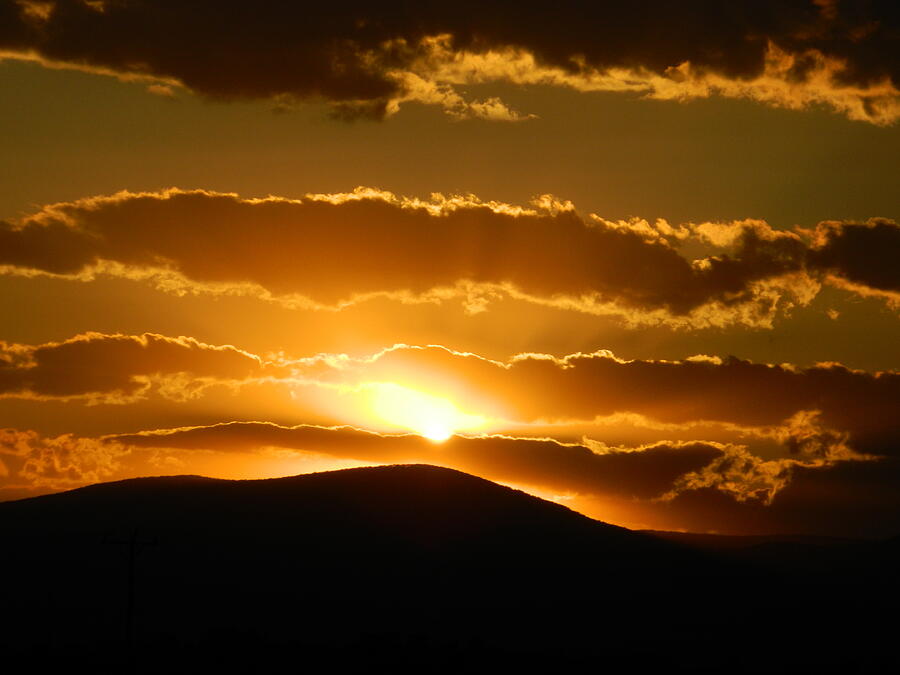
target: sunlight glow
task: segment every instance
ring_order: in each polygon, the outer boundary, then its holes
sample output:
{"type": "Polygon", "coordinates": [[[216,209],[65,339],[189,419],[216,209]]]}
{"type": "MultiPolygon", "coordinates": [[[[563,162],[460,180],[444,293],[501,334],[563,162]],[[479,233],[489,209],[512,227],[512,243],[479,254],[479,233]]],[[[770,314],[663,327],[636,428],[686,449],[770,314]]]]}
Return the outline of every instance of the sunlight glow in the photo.
{"type": "Polygon", "coordinates": [[[474,429],[483,425],[487,421],[483,417],[464,413],[450,400],[428,394],[393,383],[373,383],[369,385],[371,393],[371,412],[385,422],[414,432],[436,442],[445,441],[457,431],[474,429]]]}

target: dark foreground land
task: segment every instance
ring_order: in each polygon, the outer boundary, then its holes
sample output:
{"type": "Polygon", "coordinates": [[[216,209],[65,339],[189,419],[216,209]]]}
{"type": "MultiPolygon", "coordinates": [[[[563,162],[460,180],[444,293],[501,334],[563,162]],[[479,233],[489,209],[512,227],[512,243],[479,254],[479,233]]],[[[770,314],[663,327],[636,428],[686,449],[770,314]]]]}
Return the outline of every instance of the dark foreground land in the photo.
{"type": "Polygon", "coordinates": [[[59,494],[0,504],[2,612],[0,640],[4,663],[37,671],[86,665],[94,672],[375,672],[555,672],[574,667],[587,672],[857,673],[898,671],[900,662],[896,648],[900,541],[845,541],[796,537],[738,538],[637,533],[591,520],[565,508],[456,471],[427,466],[394,466],[255,481],[224,481],[197,477],[151,478],[103,484],[59,494]]]}

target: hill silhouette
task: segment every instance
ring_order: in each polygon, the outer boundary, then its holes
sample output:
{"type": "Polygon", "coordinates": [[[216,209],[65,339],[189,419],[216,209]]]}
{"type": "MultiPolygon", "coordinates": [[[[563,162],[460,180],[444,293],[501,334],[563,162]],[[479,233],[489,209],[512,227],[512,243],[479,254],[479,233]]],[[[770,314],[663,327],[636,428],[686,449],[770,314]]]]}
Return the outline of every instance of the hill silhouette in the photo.
{"type": "Polygon", "coordinates": [[[610,668],[737,672],[767,663],[769,672],[814,668],[824,672],[891,660],[889,650],[872,650],[888,627],[876,619],[875,608],[896,601],[897,542],[825,541],[785,537],[738,542],[724,538],[634,532],[590,519],[562,506],[456,471],[423,464],[355,469],[268,480],[227,481],[193,476],[145,478],[95,485],[67,492],[0,504],[0,538],[5,552],[0,573],[5,584],[2,637],[4,652],[33,663],[69,663],[74,655],[100,669],[127,665],[136,670],[246,672],[276,668],[357,670],[383,666],[397,671],[448,672],[603,663],[610,668]],[[839,653],[785,650],[838,628],[843,636],[839,653]],[[752,654],[741,648],[748,639],[756,643],[752,654]]]}
{"type": "Polygon", "coordinates": [[[291,531],[293,538],[327,538],[334,546],[356,548],[365,540],[366,547],[376,539],[379,547],[399,545],[455,549],[466,544],[490,545],[493,541],[527,546],[537,536],[554,538],[560,542],[591,534],[606,536],[610,542],[650,540],[621,528],[597,522],[566,508],[461,472],[427,465],[400,465],[328,472],[265,480],[223,480],[192,476],[141,478],[95,485],[51,495],[0,504],[0,526],[7,532],[36,526],[67,535],[81,535],[124,528],[161,529],[175,536],[207,537],[221,535],[224,528],[230,535],[253,536],[291,531]]]}

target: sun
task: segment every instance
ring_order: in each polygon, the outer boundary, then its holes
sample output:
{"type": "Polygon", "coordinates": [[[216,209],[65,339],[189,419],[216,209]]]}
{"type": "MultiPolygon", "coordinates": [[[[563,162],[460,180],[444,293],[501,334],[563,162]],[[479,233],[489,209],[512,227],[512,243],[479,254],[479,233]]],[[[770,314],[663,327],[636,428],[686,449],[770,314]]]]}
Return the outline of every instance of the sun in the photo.
{"type": "Polygon", "coordinates": [[[369,387],[371,394],[371,412],[382,421],[394,426],[410,430],[435,442],[442,442],[448,439],[457,431],[474,429],[484,424],[484,417],[464,413],[450,400],[422,392],[393,383],[372,383],[369,387]]]}

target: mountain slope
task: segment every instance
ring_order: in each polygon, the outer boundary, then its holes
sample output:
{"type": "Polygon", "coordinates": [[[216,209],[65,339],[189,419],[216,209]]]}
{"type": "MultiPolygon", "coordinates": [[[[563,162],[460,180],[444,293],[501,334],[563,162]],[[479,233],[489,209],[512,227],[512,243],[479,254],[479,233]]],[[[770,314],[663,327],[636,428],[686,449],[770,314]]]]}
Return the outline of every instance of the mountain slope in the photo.
{"type": "Polygon", "coordinates": [[[467,551],[505,556],[528,551],[535,555],[552,551],[555,558],[567,550],[584,552],[615,548],[623,554],[650,548],[673,548],[648,537],[590,519],[563,507],[458,471],[423,464],[355,469],[277,479],[236,481],[187,476],[135,479],[86,487],[62,493],[0,504],[0,536],[23,537],[38,546],[37,538],[60,538],[74,545],[114,535],[120,538],[136,529],[143,535],[166,539],[169,545],[216,546],[219,541],[267,549],[304,550],[306,556],[358,552],[392,554],[408,553],[462,555],[467,551]]]}
{"type": "MultiPolygon", "coordinates": [[[[878,624],[860,617],[858,602],[892,604],[897,587],[829,578],[827,565],[808,577],[793,561],[789,570],[708,551],[601,523],[554,504],[458,471],[421,465],[355,469],[269,480],[227,481],[189,476],[129,480],[0,504],[0,539],[6,552],[0,564],[5,604],[0,627],[0,649],[34,660],[36,654],[66,663],[71,653],[86,654],[100,670],[128,654],[119,648],[132,642],[147,672],[174,666],[222,672],[245,672],[277,667],[300,654],[305,667],[358,670],[376,663],[397,670],[441,672],[561,666],[603,663],[613,668],[686,670],[713,669],[746,638],[760,642],[749,660],[775,656],[763,638],[780,629],[810,640],[820,631],[841,629],[849,659],[857,644],[869,644],[878,624]],[[701,638],[705,646],[701,653],[683,649],[701,638]]],[[[816,667],[822,673],[845,662],[799,652],[767,670],[816,667]]],[[[732,662],[725,672],[741,672],[732,662]]]]}

